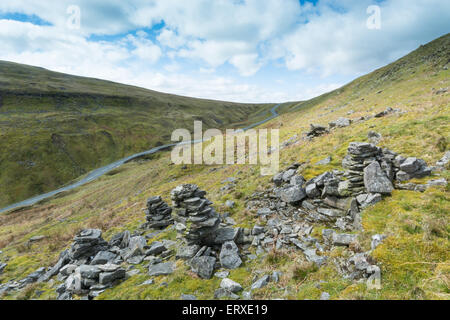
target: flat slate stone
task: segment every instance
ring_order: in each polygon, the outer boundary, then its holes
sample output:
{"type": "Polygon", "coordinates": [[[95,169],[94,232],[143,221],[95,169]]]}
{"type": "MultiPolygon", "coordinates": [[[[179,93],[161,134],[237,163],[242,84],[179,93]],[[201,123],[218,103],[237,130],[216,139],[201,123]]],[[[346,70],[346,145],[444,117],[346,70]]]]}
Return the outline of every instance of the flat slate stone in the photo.
{"type": "Polygon", "coordinates": [[[165,263],[160,263],[152,265],[149,266],[149,275],[151,276],[168,275],[173,273],[175,268],[173,263],[171,262],[167,262],[165,263]]]}

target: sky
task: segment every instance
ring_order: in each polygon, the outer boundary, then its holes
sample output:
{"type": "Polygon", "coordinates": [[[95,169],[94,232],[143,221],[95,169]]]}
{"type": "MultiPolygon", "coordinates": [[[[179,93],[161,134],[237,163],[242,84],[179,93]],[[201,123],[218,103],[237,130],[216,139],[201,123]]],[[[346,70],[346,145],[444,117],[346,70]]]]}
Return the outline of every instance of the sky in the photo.
{"type": "Polygon", "coordinates": [[[0,59],[43,67],[54,71],[109,80],[164,92],[196,97],[241,102],[280,102],[305,100],[337,88],[360,76],[392,62],[420,46],[450,31],[450,1],[446,0],[313,0],[80,0],[0,0],[0,59]]]}

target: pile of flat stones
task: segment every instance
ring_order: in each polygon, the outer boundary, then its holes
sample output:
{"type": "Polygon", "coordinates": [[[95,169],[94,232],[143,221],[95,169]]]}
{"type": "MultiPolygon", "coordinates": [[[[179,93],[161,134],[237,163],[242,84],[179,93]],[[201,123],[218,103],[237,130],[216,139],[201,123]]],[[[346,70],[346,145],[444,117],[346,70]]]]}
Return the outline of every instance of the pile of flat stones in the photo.
{"type": "MultiPolygon", "coordinates": [[[[247,208],[256,210],[258,216],[270,217],[274,213],[286,217],[295,216],[311,223],[317,222],[336,227],[342,230],[361,230],[361,224],[360,211],[380,201],[383,195],[390,195],[396,185],[408,174],[407,178],[422,177],[431,173],[431,168],[427,167],[423,160],[415,158],[405,158],[390,150],[380,148],[373,144],[362,142],[351,142],[348,148],[348,153],[343,160],[342,164],[346,171],[334,170],[328,171],[307,181],[297,172],[298,164],[294,164],[272,177],[275,187],[252,197],[247,203],[247,208]]],[[[438,180],[435,184],[442,183],[438,180]]]]}
{"type": "MultiPolygon", "coordinates": [[[[353,142],[349,145],[347,154],[342,161],[342,165],[347,171],[345,174],[346,180],[342,182],[340,188],[341,194],[354,195],[365,193],[366,189],[364,179],[364,171],[366,167],[370,165],[374,166],[374,170],[378,170],[379,165],[376,164],[382,155],[381,148],[369,143],[363,143],[353,142]]],[[[385,188],[378,190],[384,193],[390,193],[392,190],[392,185],[390,182],[384,181],[386,184],[385,188]]],[[[375,186],[368,185],[369,189],[375,191],[375,186]]],[[[385,166],[386,171],[391,177],[390,169],[385,166]]],[[[381,178],[383,180],[387,180],[382,178],[381,178]]]]}
{"type": "Polygon", "coordinates": [[[162,229],[167,227],[173,223],[173,219],[171,214],[173,209],[165,202],[164,202],[160,196],[150,197],[147,201],[147,207],[145,211],[146,217],[146,223],[142,224],[142,228],[147,229],[162,229]]]}
{"type": "Polygon", "coordinates": [[[206,192],[199,189],[197,185],[191,184],[184,184],[178,186],[171,191],[171,196],[175,213],[176,229],[179,234],[185,241],[189,245],[201,245],[214,242],[213,239],[221,221],[220,215],[210,206],[212,202],[205,198],[206,192]]]}

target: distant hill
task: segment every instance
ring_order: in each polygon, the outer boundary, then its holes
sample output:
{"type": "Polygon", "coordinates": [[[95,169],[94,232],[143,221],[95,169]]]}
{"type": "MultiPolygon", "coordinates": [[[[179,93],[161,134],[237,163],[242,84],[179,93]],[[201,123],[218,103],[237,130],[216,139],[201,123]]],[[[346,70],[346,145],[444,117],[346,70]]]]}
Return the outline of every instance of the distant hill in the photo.
{"type": "Polygon", "coordinates": [[[41,68],[8,62],[0,61],[0,149],[0,207],[55,188],[93,169],[134,153],[146,150],[156,146],[170,142],[171,132],[177,128],[192,128],[194,120],[202,120],[205,128],[215,128],[235,126],[239,127],[263,118],[267,115],[270,105],[244,104],[192,98],[168,94],[107,81],[54,72],[41,68]]]}

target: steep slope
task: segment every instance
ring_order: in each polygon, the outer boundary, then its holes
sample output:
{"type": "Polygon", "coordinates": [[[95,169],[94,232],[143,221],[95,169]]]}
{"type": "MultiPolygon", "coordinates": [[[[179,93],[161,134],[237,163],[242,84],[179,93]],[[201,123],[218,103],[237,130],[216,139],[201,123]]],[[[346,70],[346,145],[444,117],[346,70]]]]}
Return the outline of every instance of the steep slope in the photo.
{"type": "Polygon", "coordinates": [[[169,142],[171,133],[176,128],[192,128],[194,120],[202,120],[205,127],[243,126],[266,116],[271,105],[242,104],[192,98],[177,96],[101,80],[74,76],[50,71],[40,68],[0,61],[0,147],[2,151],[0,155],[0,207],[51,190],[94,169],[126,156],[169,142]]]}
{"type": "MultiPolygon", "coordinates": [[[[397,189],[376,204],[362,211],[362,232],[349,232],[358,235],[358,245],[333,247],[322,252],[328,259],[320,268],[310,265],[301,250],[274,249],[266,253],[258,253],[253,245],[246,249],[257,257],[253,259],[247,258],[239,268],[230,271],[229,278],[240,283],[247,291],[254,278],[277,271],[283,272],[279,280],[252,291],[252,298],[319,299],[324,291],[333,299],[449,299],[448,278],[450,268],[449,185],[431,187],[422,192],[397,189]],[[337,266],[356,252],[366,252],[371,249],[371,236],[381,234],[388,237],[370,254],[381,270],[381,289],[369,289],[364,282],[359,282],[343,277],[337,266]]],[[[381,135],[378,146],[392,150],[402,155],[422,158],[432,167],[448,149],[450,111],[449,87],[450,35],[447,34],[393,63],[332,92],[289,108],[291,111],[262,126],[280,129],[280,142],[287,142],[280,154],[280,170],[296,162],[302,165],[297,172],[307,180],[334,169],[342,170],[342,161],[351,142],[369,142],[368,131],[375,131],[381,135]],[[333,129],[327,134],[310,139],[304,139],[311,123],[325,126],[341,117],[349,118],[354,121],[349,126],[333,129]],[[331,162],[323,164],[317,163],[330,155],[331,162]],[[393,108],[393,112],[381,113],[389,107],[393,108]]],[[[70,245],[75,234],[82,228],[100,228],[106,240],[122,230],[138,231],[146,216],[142,210],[150,196],[159,195],[170,204],[170,190],[183,183],[194,183],[204,190],[218,213],[229,212],[236,223],[234,227],[252,228],[255,224],[266,225],[267,221],[259,217],[248,203],[259,193],[273,188],[272,177],[261,177],[259,167],[250,165],[207,166],[191,165],[184,169],[180,166],[171,165],[170,156],[167,152],[159,158],[148,162],[130,163],[113,173],[70,193],[32,207],[0,215],[0,261],[7,264],[0,279],[3,284],[12,279],[21,279],[42,266],[54,265],[60,252],[70,245]],[[229,182],[230,177],[237,179],[232,189],[224,188],[229,182]],[[33,236],[46,236],[37,243],[28,242],[33,236]],[[227,199],[236,202],[232,208],[226,205],[227,199]]],[[[176,269],[173,274],[154,277],[149,276],[146,262],[134,266],[139,272],[100,294],[97,299],[179,299],[182,293],[195,295],[200,299],[212,299],[222,280],[216,277],[207,280],[196,277],[186,263],[169,255],[167,259],[175,263],[176,269]],[[151,278],[154,284],[140,285],[151,278]]],[[[57,295],[55,291],[60,282],[55,278],[55,282],[34,283],[19,291],[12,290],[3,296],[8,299],[27,298],[54,299],[57,295]]],[[[150,237],[148,244],[164,240],[177,240],[175,229],[169,228],[155,235],[152,230],[144,232],[150,237]]],[[[450,179],[448,163],[441,171],[434,169],[432,175],[409,182],[421,184],[437,179],[450,179]]],[[[322,244],[323,223],[313,223],[311,236],[322,244]]],[[[284,218],[282,209],[275,217],[284,218]]]]}

